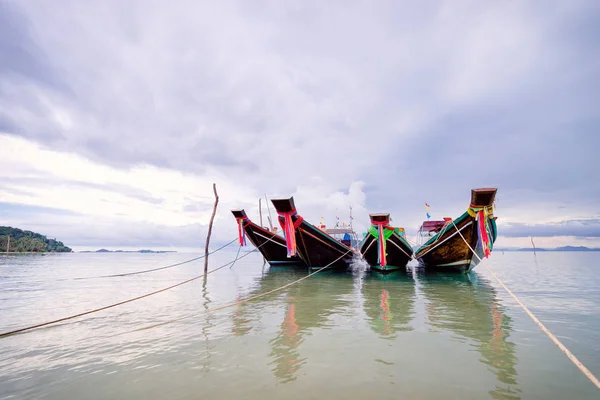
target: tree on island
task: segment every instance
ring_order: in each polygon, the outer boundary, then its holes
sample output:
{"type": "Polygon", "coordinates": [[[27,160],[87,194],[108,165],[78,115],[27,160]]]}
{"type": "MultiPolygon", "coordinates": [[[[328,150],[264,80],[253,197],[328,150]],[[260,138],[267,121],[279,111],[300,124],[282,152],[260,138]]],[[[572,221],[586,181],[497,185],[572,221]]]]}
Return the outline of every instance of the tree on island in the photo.
{"type": "Polygon", "coordinates": [[[45,236],[38,233],[32,232],[10,227],[0,226],[0,252],[5,252],[8,250],[11,252],[72,252],[72,249],[66,246],[61,242],[54,239],[49,239],[45,236]]]}

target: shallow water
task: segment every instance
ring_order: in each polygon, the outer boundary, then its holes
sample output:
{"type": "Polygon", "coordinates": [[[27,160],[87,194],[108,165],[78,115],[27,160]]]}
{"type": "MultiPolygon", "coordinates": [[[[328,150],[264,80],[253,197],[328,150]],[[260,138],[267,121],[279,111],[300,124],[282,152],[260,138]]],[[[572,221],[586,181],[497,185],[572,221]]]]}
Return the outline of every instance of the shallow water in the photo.
{"type": "MultiPolygon", "coordinates": [[[[418,270],[384,276],[355,265],[355,271],[345,274],[323,272],[289,287],[256,300],[217,311],[210,310],[231,302],[281,287],[306,275],[304,270],[265,267],[259,254],[252,254],[213,274],[151,297],[52,326],[0,339],[0,399],[63,399],[232,398],[255,399],[275,398],[412,399],[457,398],[465,399],[598,398],[600,393],[572,364],[491,277],[482,264],[470,275],[425,274],[418,270]]],[[[6,331],[74,314],[160,289],[202,273],[203,260],[165,270],[139,275],[92,279],[75,279],[157,267],[194,257],[188,254],[76,254],[0,256],[0,332],[6,331]]],[[[508,253],[493,253],[489,265],[537,316],[596,376],[600,376],[600,293],[600,253],[508,253]]],[[[236,251],[225,251],[211,256],[210,269],[234,259],[236,251]]]]}

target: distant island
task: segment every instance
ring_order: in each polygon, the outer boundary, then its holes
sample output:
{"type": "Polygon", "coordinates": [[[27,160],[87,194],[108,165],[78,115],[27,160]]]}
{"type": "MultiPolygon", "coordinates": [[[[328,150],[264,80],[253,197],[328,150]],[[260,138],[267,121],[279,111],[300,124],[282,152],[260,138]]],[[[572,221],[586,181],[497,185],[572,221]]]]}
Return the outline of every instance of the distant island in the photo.
{"type": "Polygon", "coordinates": [[[108,250],[103,248],[98,250],[92,251],[80,251],[80,253],[175,253],[176,251],[149,250],[147,249],[129,251],[119,250],[108,250]]]}
{"type": "MultiPolygon", "coordinates": [[[[545,252],[549,251],[566,252],[591,252],[600,251],[600,248],[591,248],[583,246],[564,246],[560,247],[548,249],[544,248],[535,248],[536,252],[545,252]]],[[[534,247],[529,247],[527,248],[505,248],[503,249],[499,248],[495,251],[507,251],[530,252],[534,252],[534,247]]]]}
{"type": "Polygon", "coordinates": [[[44,235],[30,231],[26,231],[16,228],[0,226],[0,252],[15,252],[19,253],[30,252],[72,252],[72,249],[64,245],[62,242],[55,239],[49,239],[44,235]]]}

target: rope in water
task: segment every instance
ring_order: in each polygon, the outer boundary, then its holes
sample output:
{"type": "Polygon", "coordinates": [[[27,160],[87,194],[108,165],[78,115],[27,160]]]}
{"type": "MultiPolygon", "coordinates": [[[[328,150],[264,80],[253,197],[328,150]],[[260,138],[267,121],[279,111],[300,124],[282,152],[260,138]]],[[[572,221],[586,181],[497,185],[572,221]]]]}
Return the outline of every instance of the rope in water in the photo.
{"type": "MultiPolygon", "coordinates": [[[[340,260],[353,250],[348,250],[343,254],[335,260],[323,267],[301,278],[275,289],[270,290],[266,292],[244,299],[233,302],[211,309],[205,310],[205,312],[213,312],[245,303],[268,295],[282,290],[293,285],[298,283],[313,276],[329,267],[340,260]]],[[[189,315],[163,322],[134,330],[132,332],[150,329],[186,319],[196,315],[189,315]]]]}
{"type": "Polygon", "coordinates": [[[452,223],[463,240],[473,253],[486,268],[496,280],[522,308],[536,324],[559,348],[579,369],[599,390],[600,388],[600,381],[565,347],[542,323],[519,299],[489,267],[473,249],[464,237],[452,220],[452,223]]]}
{"type": "Polygon", "coordinates": [[[188,263],[204,258],[208,255],[214,254],[219,251],[235,242],[237,238],[233,239],[233,240],[217,249],[212,251],[207,254],[184,261],[169,265],[161,267],[132,272],[116,274],[98,276],[86,277],[80,277],[72,278],[72,280],[78,280],[93,279],[113,277],[119,277],[133,275],[141,274],[171,268],[188,263]]]}
{"type": "Polygon", "coordinates": [[[229,269],[232,269],[239,256],[242,246],[240,245],[237,252],[236,257],[233,262],[230,266],[229,269]]]}
{"type": "MultiPolygon", "coordinates": [[[[91,310],[54,320],[6,332],[0,333],[0,338],[6,337],[15,334],[50,325],[69,320],[101,311],[138,300],[163,292],[196,280],[204,276],[217,271],[237,261],[237,260],[247,256],[257,251],[260,247],[260,246],[255,249],[239,257],[234,260],[223,265],[208,272],[167,287],[148,293],[129,299],[91,310]]],[[[261,246],[267,243],[269,242],[264,242],[261,246]]]]}

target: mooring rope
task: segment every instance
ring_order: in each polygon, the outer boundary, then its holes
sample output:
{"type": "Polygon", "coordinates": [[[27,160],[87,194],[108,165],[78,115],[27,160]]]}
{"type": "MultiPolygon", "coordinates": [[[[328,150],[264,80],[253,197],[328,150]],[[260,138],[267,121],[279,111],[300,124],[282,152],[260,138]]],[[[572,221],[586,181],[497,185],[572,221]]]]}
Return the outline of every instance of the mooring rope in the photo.
{"type": "Polygon", "coordinates": [[[202,255],[188,260],[165,266],[156,268],[132,272],[116,274],[98,276],[86,277],[79,277],[67,279],[62,280],[80,280],[93,279],[113,277],[119,277],[133,275],[141,274],[171,268],[198,260],[204,258],[208,255],[214,254],[215,253],[230,245],[238,239],[236,238],[217,249],[212,251],[207,254],[202,255]]]}
{"type": "MultiPolygon", "coordinates": [[[[260,246],[255,249],[241,256],[235,260],[227,263],[204,274],[202,274],[178,283],[152,292],[119,302],[73,315],[50,321],[2,333],[0,333],[0,338],[6,337],[11,335],[54,324],[101,311],[138,300],[160,293],[196,280],[204,276],[217,271],[229,265],[234,262],[255,252],[259,249],[260,246]]],[[[264,242],[262,245],[269,242],[264,242]]]]}
{"type": "Polygon", "coordinates": [[[240,245],[237,252],[236,257],[233,261],[229,268],[230,269],[232,269],[235,264],[235,263],[238,259],[242,246],[240,245]]]}
{"type": "MultiPolygon", "coordinates": [[[[213,312],[232,307],[257,299],[282,290],[300,282],[313,276],[329,267],[339,261],[353,250],[349,250],[335,260],[323,267],[301,278],[280,287],[251,297],[226,304],[225,305],[205,310],[205,312],[213,312]]],[[[186,319],[198,315],[194,314],[181,317],[134,330],[132,332],[150,329],[186,319]]]]}
{"type": "Polygon", "coordinates": [[[600,381],[566,348],[543,324],[519,299],[490,268],[473,249],[456,226],[452,220],[452,223],[463,240],[472,252],[486,268],[496,280],[512,297],[530,317],[536,324],[573,363],[599,390],[600,388],[600,381]]]}

